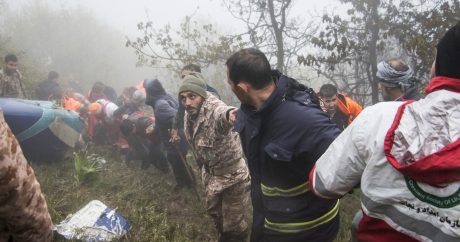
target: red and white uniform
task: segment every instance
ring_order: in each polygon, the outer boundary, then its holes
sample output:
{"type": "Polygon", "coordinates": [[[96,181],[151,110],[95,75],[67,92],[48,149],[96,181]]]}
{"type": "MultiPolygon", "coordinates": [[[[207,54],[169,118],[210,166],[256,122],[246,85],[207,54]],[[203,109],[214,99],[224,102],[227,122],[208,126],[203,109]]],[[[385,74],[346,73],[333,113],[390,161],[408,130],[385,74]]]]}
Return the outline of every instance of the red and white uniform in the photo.
{"type": "Polygon", "coordinates": [[[358,241],[460,241],[460,80],[443,77],[436,77],[431,81],[425,98],[415,102],[388,102],[380,103],[365,109],[355,120],[331,145],[321,158],[316,162],[316,166],[310,174],[310,187],[318,196],[329,198],[338,198],[343,196],[361,182],[361,204],[364,215],[358,226],[358,241]]]}

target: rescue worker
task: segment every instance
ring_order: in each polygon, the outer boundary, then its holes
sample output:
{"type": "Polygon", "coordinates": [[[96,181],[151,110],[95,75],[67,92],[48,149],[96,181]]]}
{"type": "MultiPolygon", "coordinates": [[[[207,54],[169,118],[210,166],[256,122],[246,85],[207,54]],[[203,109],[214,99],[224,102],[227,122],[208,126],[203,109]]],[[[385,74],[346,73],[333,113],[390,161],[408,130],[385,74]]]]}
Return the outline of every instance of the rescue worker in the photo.
{"type": "Polygon", "coordinates": [[[83,95],[69,91],[67,91],[62,97],[62,104],[65,109],[74,111],[79,113],[82,118],[85,118],[85,112],[88,112],[87,108],[90,103],[89,102],[83,95]]]}
{"type": "Polygon", "coordinates": [[[320,89],[318,95],[324,106],[325,111],[329,114],[330,118],[339,128],[339,129],[344,130],[358,115],[362,111],[362,107],[356,102],[343,94],[338,93],[337,89],[334,85],[330,84],[324,84],[320,89]]]}
{"type": "Polygon", "coordinates": [[[460,21],[456,26],[450,29],[438,43],[434,69],[435,75],[426,88],[426,97],[418,101],[408,102],[385,102],[366,108],[358,117],[332,144],[316,164],[310,175],[311,190],[321,197],[335,199],[346,195],[356,184],[361,183],[361,202],[363,215],[358,224],[356,241],[402,241],[406,242],[425,241],[460,241],[460,163],[458,159],[460,152],[459,144],[460,132],[460,21]]]}
{"type": "Polygon", "coordinates": [[[142,112],[142,107],[144,106],[146,98],[146,94],[143,91],[139,90],[135,90],[131,95],[127,101],[126,99],[120,107],[114,112],[114,116],[117,118],[121,119],[123,115],[129,115],[138,112],[142,112]]]}
{"type": "Polygon", "coordinates": [[[88,99],[90,102],[94,102],[100,99],[104,99],[115,103],[117,100],[117,95],[115,89],[101,82],[97,82],[95,83],[94,83],[88,95],[88,99]]]}
{"type": "Polygon", "coordinates": [[[104,99],[99,99],[94,102],[90,104],[88,108],[90,113],[89,130],[88,132],[90,136],[95,144],[105,144],[116,145],[119,140],[119,128],[114,115],[115,112],[119,107],[114,103],[104,99]]]}
{"type": "Polygon", "coordinates": [[[134,92],[139,89],[135,88],[137,87],[131,86],[130,87],[124,88],[121,94],[117,99],[116,104],[121,107],[122,106],[126,103],[130,101],[132,97],[134,92]]]}
{"type": "Polygon", "coordinates": [[[237,133],[233,131],[233,125],[230,121],[230,111],[237,109],[227,105],[212,94],[206,91],[206,83],[198,76],[191,74],[185,77],[179,89],[179,97],[186,110],[185,119],[185,135],[195,154],[202,165],[202,179],[205,189],[207,211],[214,221],[218,234],[218,242],[239,242],[247,240],[248,230],[246,219],[246,214],[249,196],[249,174],[239,138],[237,133]]]}
{"type": "Polygon", "coordinates": [[[126,138],[130,149],[126,156],[126,160],[129,161],[138,159],[142,161],[142,168],[147,169],[152,163],[156,168],[165,173],[169,171],[167,160],[162,151],[162,146],[157,131],[154,129],[155,123],[154,117],[145,115],[141,112],[134,112],[126,116],[121,122],[120,127],[121,134],[126,138]]]}
{"type": "Polygon", "coordinates": [[[32,168],[29,165],[23,154],[19,144],[3,117],[3,113],[0,108],[0,175],[1,179],[0,188],[0,241],[23,241],[46,242],[52,242],[53,232],[53,225],[48,211],[46,202],[32,168]]]}
{"type": "Polygon", "coordinates": [[[382,97],[384,101],[394,101],[415,100],[419,100],[421,96],[417,89],[413,76],[413,72],[412,68],[399,59],[390,59],[392,60],[384,61],[378,63],[376,76],[379,78],[379,84],[382,97]]]}
{"type": "MultiPolygon", "coordinates": [[[[87,98],[82,94],[81,93],[73,92],[69,91],[68,94],[63,97],[65,98],[66,96],[71,98],[74,99],[67,103],[68,108],[71,110],[77,111],[79,112],[81,117],[82,117],[87,120],[88,111],[90,103],[91,104],[87,98]]],[[[66,105],[66,101],[64,98],[64,105],[66,105]]]]}
{"type": "Polygon", "coordinates": [[[23,77],[18,70],[18,59],[16,55],[12,54],[7,54],[4,59],[5,63],[4,69],[0,70],[0,97],[21,98],[23,99],[27,98],[25,90],[21,78],[23,77]]]}
{"type": "MultiPolygon", "coordinates": [[[[155,79],[145,79],[143,85],[146,91],[147,96],[146,99],[146,104],[151,106],[153,108],[155,117],[156,127],[159,133],[161,141],[164,145],[166,150],[168,162],[170,163],[177,183],[174,189],[177,190],[184,188],[190,188],[194,185],[192,179],[188,174],[184,158],[187,150],[187,146],[183,138],[177,146],[169,142],[170,138],[170,132],[175,114],[177,113],[177,109],[179,105],[177,100],[172,95],[167,94],[159,80],[155,79]]],[[[182,128],[178,133],[183,134],[182,128]]]]}
{"type": "Polygon", "coordinates": [[[38,101],[39,100],[55,100],[56,98],[54,94],[56,93],[56,89],[60,88],[60,86],[58,82],[59,77],[58,73],[54,71],[50,71],[48,75],[48,79],[45,80],[39,83],[36,89],[36,93],[38,101]]]}
{"type": "Polygon", "coordinates": [[[329,200],[318,198],[308,190],[308,174],[317,160],[340,132],[336,125],[331,122],[326,113],[321,110],[317,97],[313,90],[302,85],[295,80],[272,70],[265,54],[256,49],[250,48],[240,50],[232,55],[226,62],[228,78],[228,82],[232,90],[242,103],[237,115],[235,130],[239,132],[244,152],[247,159],[251,177],[251,195],[253,206],[253,221],[251,241],[256,242],[333,241],[339,229],[338,200],[329,200]]]}
{"type": "MultiPolygon", "coordinates": [[[[183,103],[179,103],[179,107],[175,117],[174,119],[173,126],[171,130],[171,140],[174,144],[175,143],[179,142],[180,137],[178,134],[178,128],[180,128],[184,127],[184,123],[185,107],[181,104],[183,103]]],[[[181,71],[181,79],[183,80],[187,75],[192,74],[193,74],[204,80],[204,78],[201,74],[201,67],[195,64],[188,64],[183,67],[181,71]]],[[[220,98],[218,93],[217,90],[207,84],[206,85],[206,90],[210,92],[215,96],[218,98],[220,98]]]]}

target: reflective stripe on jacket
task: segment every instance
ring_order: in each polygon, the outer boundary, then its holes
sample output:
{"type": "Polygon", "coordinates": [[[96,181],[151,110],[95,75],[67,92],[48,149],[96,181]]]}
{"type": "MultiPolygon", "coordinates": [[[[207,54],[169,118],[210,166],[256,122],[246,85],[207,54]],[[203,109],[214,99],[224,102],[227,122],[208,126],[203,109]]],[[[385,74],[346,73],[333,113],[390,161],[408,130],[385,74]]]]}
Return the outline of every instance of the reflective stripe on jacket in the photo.
{"type": "Polygon", "coordinates": [[[243,103],[238,114],[235,128],[240,134],[244,151],[247,158],[251,176],[251,193],[253,205],[253,227],[251,241],[332,241],[338,230],[337,201],[318,198],[308,190],[308,173],[316,161],[340,132],[314,100],[314,92],[310,89],[296,89],[299,85],[297,81],[275,73],[274,77],[277,81],[275,90],[258,110],[243,103]]]}

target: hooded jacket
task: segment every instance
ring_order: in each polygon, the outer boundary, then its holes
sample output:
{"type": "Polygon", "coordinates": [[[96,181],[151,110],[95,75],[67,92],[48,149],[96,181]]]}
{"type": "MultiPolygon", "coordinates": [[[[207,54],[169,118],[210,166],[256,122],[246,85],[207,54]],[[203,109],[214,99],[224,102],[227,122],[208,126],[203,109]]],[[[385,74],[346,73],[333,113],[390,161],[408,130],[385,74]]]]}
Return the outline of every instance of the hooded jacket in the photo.
{"type": "Polygon", "coordinates": [[[257,242],[262,241],[292,242],[297,241],[332,241],[338,230],[338,200],[325,200],[317,197],[308,190],[308,173],[316,161],[340,132],[336,125],[331,122],[328,117],[320,108],[315,94],[312,89],[305,87],[294,80],[275,71],[272,78],[277,81],[275,90],[259,109],[243,104],[238,112],[235,130],[240,133],[243,150],[247,158],[251,177],[251,195],[253,206],[253,221],[251,241],[257,242]]]}
{"type": "Polygon", "coordinates": [[[156,122],[156,126],[158,127],[161,139],[164,141],[169,141],[169,129],[171,129],[175,115],[179,106],[177,99],[172,96],[167,94],[161,83],[157,79],[151,80],[148,79],[144,81],[144,87],[146,91],[146,104],[151,106],[153,109],[156,122]]]}
{"type": "Polygon", "coordinates": [[[446,77],[436,77],[431,81],[425,98],[415,102],[385,102],[366,108],[357,118],[331,145],[321,158],[317,161],[316,166],[310,174],[310,187],[317,195],[327,198],[338,198],[343,196],[361,182],[361,202],[364,215],[358,226],[358,241],[460,241],[460,163],[458,159],[460,152],[460,80],[446,77]]]}
{"type": "MultiPolygon", "coordinates": [[[[162,142],[166,145],[166,149],[174,153],[177,149],[169,142],[170,136],[170,129],[172,128],[175,116],[179,105],[177,99],[169,94],[167,94],[160,81],[156,79],[152,80],[146,79],[148,80],[144,80],[144,87],[146,91],[146,104],[151,106],[153,108],[155,120],[155,130],[158,130],[159,137],[162,142]]],[[[188,146],[186,140],[184,136],[183,129],[179,129],[179,135],[181,136],[181,140],[179,145],[181,152],[186,152],[188,146]]],[[[185,177],[186,175],[182,174],[181,176],[185,177]]]]}

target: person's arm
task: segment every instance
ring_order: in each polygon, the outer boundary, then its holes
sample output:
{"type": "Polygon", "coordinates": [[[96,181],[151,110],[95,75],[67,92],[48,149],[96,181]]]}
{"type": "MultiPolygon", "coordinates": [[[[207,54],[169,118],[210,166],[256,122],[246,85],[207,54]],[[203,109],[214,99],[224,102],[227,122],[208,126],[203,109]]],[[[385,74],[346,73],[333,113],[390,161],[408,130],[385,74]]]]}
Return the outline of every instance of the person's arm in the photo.
{"type": "Polygon", "coordinates": [[[366,143],[364,134],[367,121],[360,116],[338,136],[316,163],[314,168],[310,171],[310,189],[317,195],[324,198],[335,199],[343,196],[354,188],[360,181],[361,177],[366,165],[365,161],[368,154],[365,149],[366,143]]]}
{"type": "Polygon", "coordinates": [[[347,98],[347,104],[349,101],[349,104],[347,105],[349,108],[350,113],[352,116],[352,120],[353,120],[359,115],[362,110],[362,108],[360,104],[359,104],[355,101],[350,98],[347,98]]]}
{"type": "Polygon", "coordinates": [[[47,207],[45,199],[41,192],[39,184],[32,169],[28,164],[15,137],[8,126],[3,117],[3,114],[0,110],[0,149],[3,153],[0,157],[0,176],[2,177],[0,185],[0,212],[1,210],[0,220],[7,221],[7,232],[11,234],[13,241],[32,241],[43,242],[52,241],[52,222],[47,207]]]}
{"type": "Polygon", "coordinates": [[[174,144],[178,144],[179,143],[181,139],[178,132],[178,128],[184,129],[184,124],[185,108],[183,104],[179,101],[179,106],[174,118],[172,126],[170,133],[170,142],[174,144]]]}
{"type": "Polygon", "coordinates": [[[158,100],[156,104],[155,103],[154,112],[155,118],[157,122],[165,124],[168,124],[169,127],[172,127],[177,110],[170,105],[167,101],[163,100],[158,100]]]}
{"type": "Polygon", "coordinates": [[[125,114],[129,114],[129,110],[132,109],[129,107],[130,103],[126,103],[122,105],[117,109],[113,112],[113,117],[116,119],[122,119],[122,116],[125,114]]]}
{"type": "Polygon", "coordinates": [[[232,106],[229,106],[222,102],[220,102],[220,105],[216,107],[213,113],[215,118],[217,122],[217,130],[222,133],[226,133],[233,129],[233,125],[234,123],[232,120],[234,113],[234,112],[238,109],[232,106]]]}
{"type": "Polygon", "coordinates": [[[23,81],[23,77],[21,73],[20,74],[19,70],[16,70],[17,76],[17,80],[19,85],[19,89],[21,89],[17,91],[20,92],[21,92],[23,97],[21,98],[26,99],[28,98],[27,93],[25,90],[24,84],[23,81]]]}
{"type": "Polygon", "coordinates": [[[286,119],[294,120],[287,125],[296,129],[288,129],[287,135],[290,137],[300,137],[295,149],[296,153],[295,155],[300,155],[307,152],[309,161],[315,162],[320,158],[334,140],[339,136],[340,132],[336,124],[331,121],[327,113],[323,112],[317,105],[311,105],[306,113],[295,113],[286,119]],[[300,118],[301,122],[298,121],[300,118]]]}
{"type": "Polygon", "coordinates": [[[185,128],[184,127],[184,123],[185,109],[184,105],[180,102],[179,101],[179,106],[177,111],[175,115],[173,124],[172,129],[174,129],[176,130],[180,128],[181,129],[185,128]]]}

